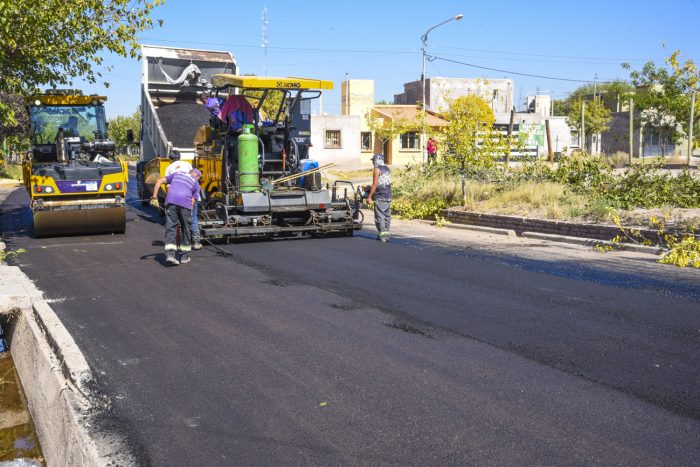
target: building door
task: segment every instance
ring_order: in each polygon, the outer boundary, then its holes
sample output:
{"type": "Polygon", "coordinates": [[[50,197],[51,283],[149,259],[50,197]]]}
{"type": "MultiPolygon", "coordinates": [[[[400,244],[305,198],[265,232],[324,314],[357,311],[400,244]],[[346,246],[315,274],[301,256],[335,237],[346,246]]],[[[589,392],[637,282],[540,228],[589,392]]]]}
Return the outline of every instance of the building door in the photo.
{"type": "Polygon", "coordinates": [[[384,160],[386,165],[391,165],[392,163],[392,143],[390,140],[386,140],[388,141],[385,141],[382,148],[382,152],[384,156],[384,160]]]}

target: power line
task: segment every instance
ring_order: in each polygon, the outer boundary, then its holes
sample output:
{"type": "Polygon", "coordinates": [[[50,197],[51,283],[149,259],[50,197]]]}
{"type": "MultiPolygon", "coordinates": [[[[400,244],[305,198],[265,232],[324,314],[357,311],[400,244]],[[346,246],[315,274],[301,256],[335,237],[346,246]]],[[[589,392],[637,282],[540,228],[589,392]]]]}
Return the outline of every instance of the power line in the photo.
{"type": "MultiPolygon", "coordinates": [[[[560,81],[584,83],[592,83],[592,80],[584,80],[564,78],[539,75],[518,72],[487,67],[482,66],[435,56],[429,56],[428,61],[439,60],[476,68],[499,72],[509,74],[545,79],[560,81]]],[[[598,81],[601,83],[612,83],[615,81],[598,81]]]]}
{"type": "MultiPolygon", "coordinates": [[[[336,49],[314,48],[284,47],[268,46],[267,48],[271,50],[290,51],[317,52],[358,53],[378,53],[401,54],[418,52],[418,50],[412,49],[397,50],[375,49],[374,50],[370,49],[336,49]]],[[[244,48],[260,49],[260,45],[249,45],[226,43],[198,42],[190,41],[167,40],[151,38],[144,38],[141,40],[150,40],[158,42],[173,43],[220,46],[244,48]]]]}
{"type": "Polygon", "coordinates": [[[540,54],[520,52],[512,52],[495,50],[466,48],[447,46],[436,46],[448,49],[461,50],[479,52],[495,53],[499,54],[512,55],[533,56],[538,57],[559,58],[574,59],[599,60],[606,60],[615,61],[620,60],[628,62],[631,61],[644,61],[648,59],[628,58],[606,57],[571,56],[561,55],[540,54]]]}
{"type": "Polygon", "coordinates": [[[473,59],[483,59],[516,62],[524,62],[522,61],[530,62],[566,64],[600,65],[620,65],[622,62],[612,61],[588,61],[566,60],[556,60],[519,57],[499,57],[495,56],[473,55],[449,54],[449,56],[473,59]]]}

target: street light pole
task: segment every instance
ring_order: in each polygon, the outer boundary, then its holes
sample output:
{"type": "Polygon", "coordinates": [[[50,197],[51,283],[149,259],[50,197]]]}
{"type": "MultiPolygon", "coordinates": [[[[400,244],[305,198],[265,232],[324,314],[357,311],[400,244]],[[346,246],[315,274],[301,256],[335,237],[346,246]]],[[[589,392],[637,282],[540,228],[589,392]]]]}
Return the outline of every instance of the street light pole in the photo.
{"type": "Polygon", "coordinates": [[[460,20],[464,17],[462,13],[457,15],[429,28],[421,37],[422,45],[422,73],[421,77],[422,93],[422,124],[421,145],[422,149],[423,163],[427,163],[426,138],[426,90],[425,92],[426,81],[425,77],[426,73],[426,59],[427,55],[426,51],[427,47],[428,34],[434,29],[453,20],[460,20]]]}

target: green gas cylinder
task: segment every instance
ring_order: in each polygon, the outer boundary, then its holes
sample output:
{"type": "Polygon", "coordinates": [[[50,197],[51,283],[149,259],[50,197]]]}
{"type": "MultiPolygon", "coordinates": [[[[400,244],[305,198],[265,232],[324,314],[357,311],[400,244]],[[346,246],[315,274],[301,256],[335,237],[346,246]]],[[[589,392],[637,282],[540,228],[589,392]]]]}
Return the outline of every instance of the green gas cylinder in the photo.
{"type": "Polygon", "coordinates": [[[238,159],[239,181],[239,190],[242,192],[250,192],[258,190],[259,182],[258,155],[258,137],[252,131],[253,125],[244,125],[242,134],[238,136],[238,159]]]}

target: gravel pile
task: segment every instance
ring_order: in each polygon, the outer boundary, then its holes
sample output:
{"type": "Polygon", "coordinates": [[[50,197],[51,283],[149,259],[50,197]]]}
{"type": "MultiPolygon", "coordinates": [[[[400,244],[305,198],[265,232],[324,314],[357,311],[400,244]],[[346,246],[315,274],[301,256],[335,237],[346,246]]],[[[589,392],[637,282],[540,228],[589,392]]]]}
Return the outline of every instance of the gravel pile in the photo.
{"type": "Polygon", "coordinates": [[[157,109],[157,114],[166,136],[172,143],[174,147],[193,147],[193,142],[197,128],[203,125],[208,125],[210,116],[210,112],[198,103],[194,102],[189,103],[176,103],[162,106],[157,109]]]}

